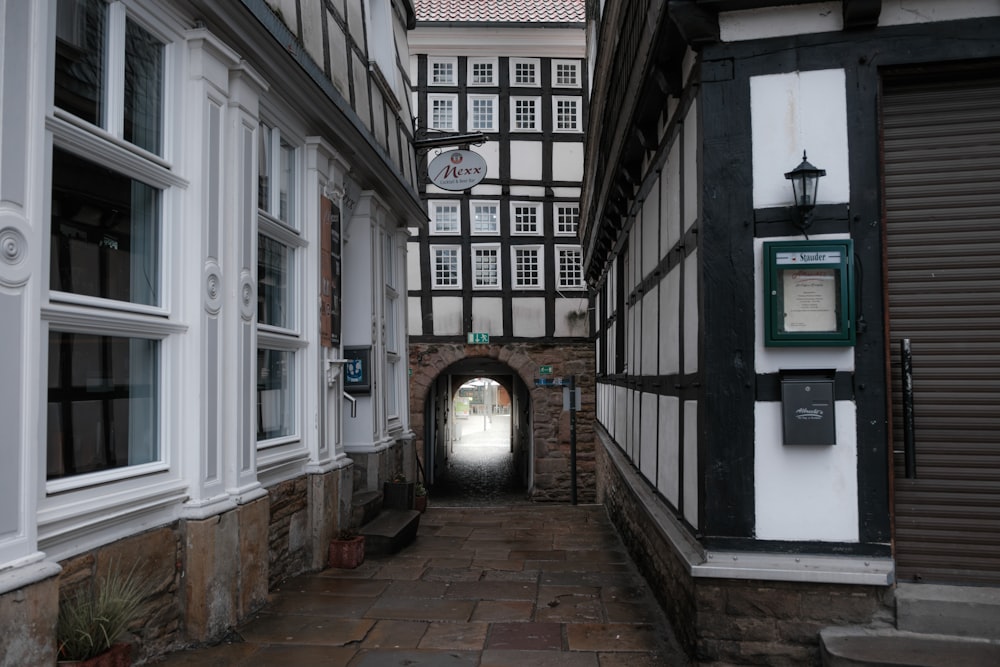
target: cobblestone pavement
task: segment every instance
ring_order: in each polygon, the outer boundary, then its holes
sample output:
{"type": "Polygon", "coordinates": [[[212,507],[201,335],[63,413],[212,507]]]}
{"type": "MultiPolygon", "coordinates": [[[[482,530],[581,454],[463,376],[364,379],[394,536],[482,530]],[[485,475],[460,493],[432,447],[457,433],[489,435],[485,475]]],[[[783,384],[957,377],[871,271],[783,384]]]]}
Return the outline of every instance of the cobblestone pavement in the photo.
{"type": "Polygon", "coordinates": [[[431,502],[437,506],[465,507],[513,504],[525,500],[527,488],[517,479],[513,455],[510,450],[510,415],[485,416],[481,415],[472,415],[465,420],[456,420],[459,437],[455,442],[449,458],[445,474],[429,491],[431,502]]]}
{"type": "Polygon", "coordinates": [[[173,653],[159,663],[164,667],[291,667],[301,665],[335,667],[666,667],[688,665],[675,643],[664,617],[637,572],[601,506],[536,505],[521,503],[507,506],[458,508],[433,506],[422,516],[416,541],[393,556],[370,558],[355,570],[331,569],[290,579],[271,593],[267,606],[237,630],[231,643],[173,653]]]}

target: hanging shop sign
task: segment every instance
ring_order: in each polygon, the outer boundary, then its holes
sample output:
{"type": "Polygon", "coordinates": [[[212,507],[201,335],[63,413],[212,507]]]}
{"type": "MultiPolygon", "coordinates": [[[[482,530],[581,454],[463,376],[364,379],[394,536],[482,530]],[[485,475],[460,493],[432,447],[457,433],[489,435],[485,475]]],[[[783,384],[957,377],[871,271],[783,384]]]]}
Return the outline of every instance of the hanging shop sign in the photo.
{"type": "Polygon", "coordinates": [[[466,190],[480,183],[486,176],[487,167],[484,158],[479,154],[469,150],[457,149],[441,153],[432,160],[428,168],[428,175],[432,184],[445,190],[456,191],[466,190]]]}

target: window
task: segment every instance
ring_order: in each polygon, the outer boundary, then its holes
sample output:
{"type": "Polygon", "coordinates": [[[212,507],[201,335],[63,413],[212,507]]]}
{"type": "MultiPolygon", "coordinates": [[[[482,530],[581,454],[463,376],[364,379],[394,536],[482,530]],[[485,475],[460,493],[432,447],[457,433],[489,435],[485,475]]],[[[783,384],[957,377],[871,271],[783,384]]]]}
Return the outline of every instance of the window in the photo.
{"type": "Polygon", "coordinates": [[[395,239],[392,234],[386,233],[382,235],[383,255],[383,268],[385,287],[385,299],[384,306],[385,322],[386,386],[385,390],[386,414],[391,419],[398,419],[400,408],[400,395],[404,389],[401,387],[403,363],[400,352],[406,347],[402,339],[404,334],[399,324],[402,320],[401,303],[397,281],[397,276],[401,273],[397,268],[397,256],[395,239]]]}
{"type": "Polygon", "coordinates": [[[461,288],[459,246],[431,246],[432,272],[432,287],[437,288],[461,288]]]}
{"type": "Polygon", "coordinates": [[[538,235],[542,233],[540,210],[539,204],[514,203],[511,207],[512,233],[516,235],[538,235]]]}
{"type": "Polygon", "coordinates": [[[570,60],[552,60],[552,71],[553,87],[580,87],[579,72],[579,62],[570,60]]]}
{"type": "Polygon", "coordinates": [[[497,96],[481,96],[469,95],[469,121],[468,126],[470,130],[486,130],[495,131],[497,128],[497,96]]]}
{"type": "Polygon", "coordinates": [[[511,74],[513,86],[539,86],[538,70],[539,62],[537,59],[511,59],[511,74]]]}
{"type": "Polygon", "coordinates": [[[259,128],[259,154],[257,276],[257,438],[262,448],[284,443],[298,434],[296,385],[299,360],[298,350],[306,345],[300,334],[299,315],[295,307],[299,299],[297,278],[300,249],[306,244],[297,231],[299,224],[297,206],[300,188],[298,181],[298,150],[279,128],[262,123],[259,128]]]}
{"type": "Polygon", "coordinates": [[[430,85],[456,85],[456,73],[457,67],[455,58],[436,58],[428,60],[430,72],[429,81],[430,85]]]}
{"type": "Polygon", "coordinates": [[[456,120],[455,109],[457,97],[453,95],[428,95],[429,119],[430,123],[429,127],[433,129],[455,131],[456,129],[456,120]]]}
{"type": "Polygon", "coordinates": [[[429,201],[431,224],[431,233],[438,234],[459,234],[460,228],[459,205],[457,201],[429,201]]]}
{"type": "Polygon", "coordinates": [[[473,289],[499,289],[501,285],[499,259],[500,245],[472,245],[473,269],[473,289]]]}
{"type": "Polygon", "coordinates": [[[574,132],[579,131],[579,109],[580,99],[575,97],[553,97],[554,131],[561,132],[574,132]]]}
{"type": "Polygon", "coordinates": [[[488,234],[492,235],[499,234],[498,210],[500,205],[496,202],[474,202],[469,205],[471,206],[472,234],[488,234]]]}
{"type": "Polygon", "coordinates": [[[470,58],[468,61],[469,81],[468,82],[470,86],[491,86],[497,84],[496,77],[496,59],[478,59],[470,58]]]}
{"type": "Polygon", "coordinates": [[[557,277],[557,287],[578,289],[584,287],[582,261],[582,249],[577,246],[556,246],[556,254],[558,270],[557,277]]]}
{"type": "Polygon", "coordinates": [[[542,258],[540,246],[516,246],[512,248],[513,288],[543,288],[542,271],[542,258]]]}
{"type": "MultiPolygon", "coordinates": [[[[56,50],[54,66],[53,115],[62,122],[50,122],[51,156],[48,305],[43,310],[47,365],[46,479],[61,480],[103,471],[139,468],[124,475],[149,472],[149,464],[163,465],[162,417],[166,404],[163,376],[170,334],[176,330],[164,297],[164,259],[169,255],[163,235],[165,202],[170,201],[177,178],[166,161],[149,155],[164,155],[166,43],[130,15],[124,5],[96,0],[56,3],[56,50]],[[143,150],[122,147],[122,140],[143,150]]],[[[58,487],[62,490],[88,483],[73,480],[58,487]]]]}
{"type": "Polygon", "coordinates": [[[535,97],[511,97],[511,112],[512,124],[511,129],[514,131],[537,131],[539,128],[539,98],[535,97]]]}
{"type": "Polygon", "coordinates": [[[576,235],[579,215],[579,207],[575,205],[556,205],[556,224],[555,233],[558,235],[576,235]]]}

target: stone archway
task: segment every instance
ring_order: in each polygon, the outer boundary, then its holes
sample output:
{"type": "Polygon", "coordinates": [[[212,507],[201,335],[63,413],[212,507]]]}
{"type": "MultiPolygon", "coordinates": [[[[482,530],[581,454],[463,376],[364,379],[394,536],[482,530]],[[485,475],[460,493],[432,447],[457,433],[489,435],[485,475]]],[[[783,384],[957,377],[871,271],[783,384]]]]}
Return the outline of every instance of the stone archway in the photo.
{"type": "Polygon", "coordinates": [[[581,388],[582,404],[576,418],[577,480],[577,501],[587,503],[596,500],[594,441],[594,369],[592,344],[586,342],[578,343],[566,342],[558,345],[527,343],[510,343],[499,345],[474,346],[457,343],[411,343],[409,347],[411,425],[417,439],[416,450],[423,453],[427,431],[426,416],[427,401],[436,380],[464,361],[479,359],[502,363],[525,384],[529,398],[532,430],[531,435],[531,463],[530,498],[537,501],[567,502],[571,500],[570,425],[569,413],[563,409],[563,391],[557,387],[535,386],[541,366],[552,366],[553,377],[575,376],[577,386],[581,388]]]}

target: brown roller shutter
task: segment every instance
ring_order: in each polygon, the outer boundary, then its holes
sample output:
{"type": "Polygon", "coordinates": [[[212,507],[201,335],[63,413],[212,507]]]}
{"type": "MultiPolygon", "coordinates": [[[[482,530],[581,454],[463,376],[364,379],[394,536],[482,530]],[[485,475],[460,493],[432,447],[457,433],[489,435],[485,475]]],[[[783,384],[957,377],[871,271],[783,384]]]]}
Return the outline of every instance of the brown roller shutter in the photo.
{"type": "Polygon", "coordinates": [[[895,509],[895,543],[898,581],[1000,584],[1000,78],[996,64],[976,71],[954,69],[945,73],[924,72],[918,77],[884,79],[882,108],[887,269],[892,382],[895,509]],[[907,480],[904,474],[899,341],[908,337],[912,344],[916,456],[916,478],[907,480]]]}

